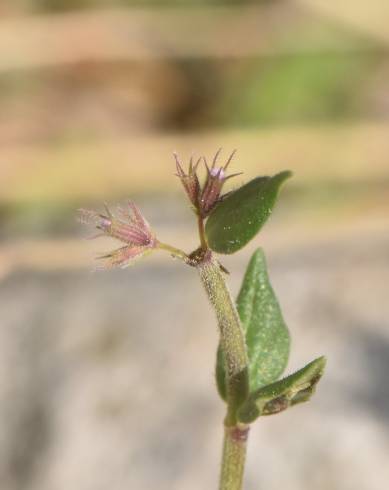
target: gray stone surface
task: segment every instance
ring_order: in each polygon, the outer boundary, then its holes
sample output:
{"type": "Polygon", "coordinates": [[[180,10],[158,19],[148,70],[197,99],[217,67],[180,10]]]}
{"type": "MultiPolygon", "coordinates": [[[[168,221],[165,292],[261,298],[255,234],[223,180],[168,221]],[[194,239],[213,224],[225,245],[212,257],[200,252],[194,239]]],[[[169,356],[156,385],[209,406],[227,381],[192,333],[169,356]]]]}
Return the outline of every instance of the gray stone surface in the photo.
{"type": "MultiPolygon", "coordinates": [[[[94,274],[78,270],[66,272],[35,272],[22,270],[4,278],[0,284],[0,490],[147,490],[191,490],[216,488],[222,433],[223,406],[214,390],[213,369],[217,335],[213,317],[195,272],[167,260],[165,264],[145,262],[129,270],[94,274]]],[[[279,415],[261,420],[251,431],[245,489],[382,490],[388,482],[389,423],[389,331],[388,326],[389,236],[353,237],[275,252],[269,256],[271,276],[293,337],[289,372],[321,354],[328,355],[328,370],[312,402],[279,415]]],[[[231,270],[231,287],[236,293],[245,266],[246,256],[226,261],[231,270]]]]}

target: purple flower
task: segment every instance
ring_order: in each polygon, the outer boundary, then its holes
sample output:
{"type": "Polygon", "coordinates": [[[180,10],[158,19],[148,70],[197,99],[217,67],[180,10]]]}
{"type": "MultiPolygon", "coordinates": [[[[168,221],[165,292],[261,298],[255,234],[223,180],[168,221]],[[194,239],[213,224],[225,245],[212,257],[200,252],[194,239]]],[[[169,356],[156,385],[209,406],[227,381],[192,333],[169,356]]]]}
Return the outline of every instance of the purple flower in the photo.
{"type": "Polygon", "coordinates": [[[134,203],[130,201],[128,204],[128,209],[118,208],[116,217],[105,205],[105,214],[83,209],[79,209],[79,218],[81,222],[95,225],[100,232],[97,236],[110,236],[126,244],[126,245],[98,258],[102,259],[106,259],[105,265],[108,267],[126,267],[130,265],[137,259],[151,252],[157,245],[157,240],[148,223],[134,203]]]}
{"type": "Polygon", "coordinates": [[[221,192],[224,184],[227,180],[241,174],[238,173],[228,176],[226,174],[227,169],[233,158],[237,150],[233,151],[225,165],[221,167],[216,166],[218,156],[220,155],[221,149],[219,149],[214,157],[211,168],[208,165],[205,158],[204,159],[207,170],[207,177],[200,199],[200,211],[203,218],[207,217],[221,199],[221,192]]]}
{"type": "Polygon", "coordinates": [[[177,174],[193,206],[196,213],[202,218],[206,218],[214,208],[218,202],[222,200],[221,192],[224,184],[227,180],[241,174],[239,173],[227,176],[227,169],[236,151],[233,151],[225,165],[221,167],[215,165],[220,154],[221,148],[216,153],[210,168],[208,165],[205,157],[200,158],[194,165],[192,156],[189,165],[188,174],[183,170],[182,165],[177,156],[174,152],[175,161],[176,159],[177,174]],[[206,181],[202,187],[197,174],[198,165],[203,158],[207,172],[206,181]]]}
{"type": "Polygon", "coordinates": [[[183,186],[191,202],[195,209],[199,208],[198,207],[198,202],[200,191],[200,185],[198,177],[196,172],[199,164],[201,160],[201,158],[197,160],[197,162],[193,165],[193,157],[191,157],[189,165],[189,169],[187,174],[185,173],[179,160],[178,156],[175,152],[174,155],[176,161],[177,175],[180,179],[183,186]]]}

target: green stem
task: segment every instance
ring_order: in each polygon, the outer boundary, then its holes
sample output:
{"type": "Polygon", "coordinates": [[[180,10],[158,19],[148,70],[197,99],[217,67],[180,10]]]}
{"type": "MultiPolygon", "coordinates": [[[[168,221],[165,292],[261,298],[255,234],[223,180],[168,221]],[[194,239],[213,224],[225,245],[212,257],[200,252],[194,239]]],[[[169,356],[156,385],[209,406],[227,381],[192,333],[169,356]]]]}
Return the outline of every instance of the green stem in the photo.
{"type": "Polygon", "coordinates": [[[198,228],[201,246],[202,249],[205,250],[208,248],[205,232],[204,221],[203,217],[200,215],[198,215],[198,228]]]}
{"type": "Polygon", "coordinates": [[[220,490],[241,490],[242,486],[248,428],[239,424],[237,418],[237,411],[239,407],[248,396],[248,363],[246,342],[236,307],[229,291],[219,264],[208,249],[196,265],[209,299],[215,310],[220,333],[220,341],[225,355],[226,365],[227,399],[227,414],[225,420],[225,437],[220,485],[220,490]]]}
{"type": "Polygon", "coordinates": [[[247,445],[248,429],[241,429],[235,428],[231,429],[226,427],[224,436],[223,453],[219,490],[224,490],[241,489],[242,487],[247,445]]]}
{"type": "Polygon", "coordinates": [[[187,254],[183,251],[170,245],[157,241],[157,248],[166,251],[172,256],[179,259],[184,261],[185,263],[189,263],[189,258],[187,254]]]}

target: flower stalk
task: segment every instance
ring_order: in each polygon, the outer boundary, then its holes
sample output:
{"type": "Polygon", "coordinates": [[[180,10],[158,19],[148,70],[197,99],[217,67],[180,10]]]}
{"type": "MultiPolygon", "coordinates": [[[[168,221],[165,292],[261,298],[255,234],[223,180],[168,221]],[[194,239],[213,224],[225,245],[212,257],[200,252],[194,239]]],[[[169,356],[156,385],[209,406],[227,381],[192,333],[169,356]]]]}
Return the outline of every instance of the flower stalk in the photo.
{"type": "Polygon", "coordinates": [[[175,258],[179,259],[188,264],[190,263],[190,259],[188,255],[183,251],[177,248],[159,241],[157,241],[157,243],[156,247],[161,250],[168,252],[173,258],[175,258]]]}

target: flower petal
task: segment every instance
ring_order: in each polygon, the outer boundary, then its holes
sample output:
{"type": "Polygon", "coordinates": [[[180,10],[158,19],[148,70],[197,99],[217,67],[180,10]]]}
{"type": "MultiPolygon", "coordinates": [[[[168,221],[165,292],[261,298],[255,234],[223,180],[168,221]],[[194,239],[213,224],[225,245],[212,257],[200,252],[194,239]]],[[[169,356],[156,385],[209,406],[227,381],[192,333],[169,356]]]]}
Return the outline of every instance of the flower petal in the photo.
{"type": "Polygon", "coordinates": [[[117,267],[124,268],[134,264],[137,260],[150,253],[152,249],[145,247],[140,246],[134,247],[130,246],[126,246],[115,250],[105,255],[99,257],[97,258],[105,260],[104,267],[107,269],[117,267]]]}

